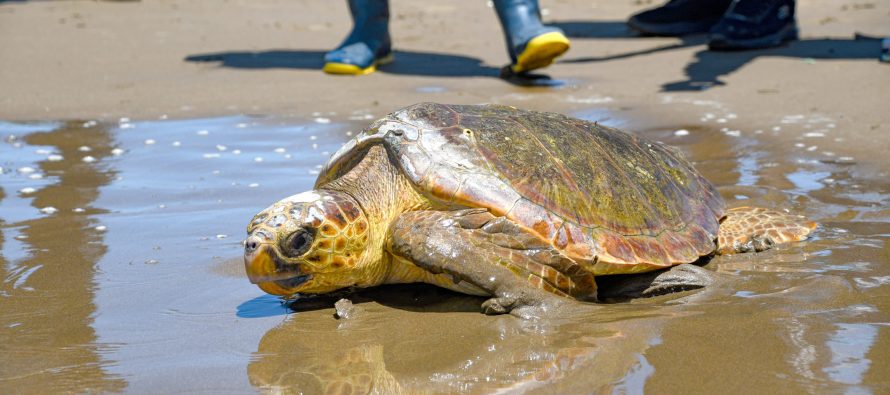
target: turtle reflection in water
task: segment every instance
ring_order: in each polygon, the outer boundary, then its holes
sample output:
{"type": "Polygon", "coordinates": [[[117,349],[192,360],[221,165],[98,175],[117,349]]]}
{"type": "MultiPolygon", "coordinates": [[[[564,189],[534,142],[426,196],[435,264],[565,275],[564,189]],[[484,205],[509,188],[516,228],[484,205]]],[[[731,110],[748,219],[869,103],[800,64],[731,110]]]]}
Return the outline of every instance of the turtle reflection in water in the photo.
{"type": "MultiPolygon", "coordinates": [[[[714,254],[759,251],[779,243],[803,240],[816,225],[797,216],[760,208],[741,207],[727,210],[716,188],[702,177],[680,153],[668,146],[604,126],[558,114],[528,111],[497,105],[472,106],[423,103],[404,108],[377,121],[335,153],[318,178],[315,189],[283,199],[256,215],[249,224],[245,250],[245,266],[251,281],[270,294],[286,296],[327,293],[349,287],[370,287],[382,284],[424,282],[468,294],[491,297],[481,305],[484,313],[530,316],[574,300],[597,300],[596,276],[656,272],[648,276],[621,276],[632,279],[620,289],[641,289],[644,296],[702,287],[710,282],[709,271],[688,264],[714,254]]],[[[600,296],[616,291],[603,289],[600,296]]]]}

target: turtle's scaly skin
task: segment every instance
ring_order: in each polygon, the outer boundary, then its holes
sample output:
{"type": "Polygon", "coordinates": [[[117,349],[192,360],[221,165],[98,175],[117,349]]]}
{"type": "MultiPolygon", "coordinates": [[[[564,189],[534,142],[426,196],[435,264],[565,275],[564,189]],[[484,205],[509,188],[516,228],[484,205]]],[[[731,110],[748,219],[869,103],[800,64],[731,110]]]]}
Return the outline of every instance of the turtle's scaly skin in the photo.
{"type": "MultiPolygon", "coordinates": [[[[316,274],[337,270],[347,266],[353,266],[363,255],[369,236],[369,224],[357,205],[347,200],[339,199],[322,199],[317,194],[308,192],[285,198],[271,208],[256,215],[248,227],[248,232],[254,236],[254,241],[263,244],[274,244],[278,231],[290,235],[302,226],[313,230],[313,248],[303,256],[303,265],[316,274]]],[[[276,250],[273,255],[262,255],[252,263],[252,271],[273,274],[281,271],[280,264],[282,252],[276,250]]],[[[280,278],[257,278],[260,288],[271,294],[288,294],[287,290],[274,281],[280,278]]],[[[333,291],[342,287],[338,284],[331,284],[326,291],[333,291]]]]}
{"type": "Polygon", "coordinates": [[[375,123],[335,155],[315,186],[321,186],[343,174],[360,155],[361,148],[383,143],[396,158],[406,176],[433,199],[467,207],[482,207],[519,223],[581,263],[596,275],[647,271],[693,261],[712,252],[724,204],[717,191],[676,152],[662,144],[642,139],[618,130],[557,114],[521,110],[505,106],[449,106],[425,102],[399,111],[375,123]]]}
{"type": "Polygon", "coordinates": [[[722,222],[718,239],[718,253],[725,254],[740,252],[757,252],[765,250],[776,244],[803,240],[816,226],[815,222],[803,220],[802,217],[763,208],[747,207],[739,207],[728,210],[722,222]]]}

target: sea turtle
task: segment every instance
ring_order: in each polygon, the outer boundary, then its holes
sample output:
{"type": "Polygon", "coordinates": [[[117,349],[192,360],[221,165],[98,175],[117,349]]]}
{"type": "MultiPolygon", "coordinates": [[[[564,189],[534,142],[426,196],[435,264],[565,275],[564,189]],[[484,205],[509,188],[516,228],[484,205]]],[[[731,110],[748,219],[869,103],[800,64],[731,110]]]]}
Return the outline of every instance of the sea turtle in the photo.
{"type": "Polygon", "coordinates": [[[269,294],[285,296],[327,293],[349,287],[366,287],[394,283],[425,282],[468,294],[490,296],[481,307],[488,314],[511,312],[521,315],[567,300],[597,300],[596,276],[650,272],[672,268],[645,283],[649,294],[700,287],[708,282],[707,270],[687,264],[715,254],[763,250],[777,243],[803,240],[816,225],[797,216],[760,208],[741,207],[727,210],[719,193],[678,151],[666,145],[605,126],[554,113],[529,111],[501,105],[451,105],[420,103],[395,112],[375,122],[336,152],[321,172],[313,190],[282,199],[255,216],[248,225],[244,259],[248,278],[269,294]]]}

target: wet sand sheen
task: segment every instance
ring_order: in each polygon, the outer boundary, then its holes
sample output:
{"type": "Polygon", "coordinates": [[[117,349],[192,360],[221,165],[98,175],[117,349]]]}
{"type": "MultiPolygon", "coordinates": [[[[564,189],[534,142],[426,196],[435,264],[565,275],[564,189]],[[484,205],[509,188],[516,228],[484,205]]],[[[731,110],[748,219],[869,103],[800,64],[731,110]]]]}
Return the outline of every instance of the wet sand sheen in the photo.
{"type": "Polygon", "coordinates": [[[47,212],[58,210],[53,215],[40,215],[3,225],[3,234],[13,233],[28,257],[10,261],[0,254],[0,272],[5,280],[2,286],[2,297],[9,299],[0,305],[5,324],[1,327],[10,358],[4,365],[9,387],[21,392],[118,391],[125,387],[125,381],[103,371],[109,361],[101,356],[103,345],[97,344],[95,331],[91,324],[96,311],[93,298],[95,267],[107,251],[102,232],[95,228],[97,210],[92,207],[100,189],[114,178],[115,172],[91,166],[77,159],[78,145],[97,147],[89,155],[100,160],[109,156],[110,132],[105,128],[82,129],[70,124],[60,124],[54,129],[26,134],[21,141],[29,147],[48,147],[63,158],[40,162],[36,173],[58,178],[28,196],[33,198],[33,204],[47,212]],[[55,379],[46,381],[48,375],[55,379]]]}
{"type": "MultiPolygon", "coordinates": [[[[18,136],[0,145],[0,244],[2,333],[7,352],[0,371],[0,386],[22,392],[49,390],[84,392],[231,392],[274,391],[315,393],[346,388],[376,388],[387,393],[528,391],[533,392],[679,392],[695,388],[704,391],[887,392],[890,310],[889,183],[848,164],[822,161],[822,154],[792,149],[793,139],[750,132],[744,139],[717,124],[645,126],[645,122],[623,119],[608,121],[679,147],[720,190],[731,205],[758,205],[797,211],[823,224],[814,240],[761,254],[718,257],[708,265],[723,281],[708,290],[615,304],[585,306],[539,323],[478,314],[479,299],[421,286],[388,287],[355,294],[353,318],[337,321],[330,302],[303,303],[293,313],[246,281],[239,258],[245,223],[257,210],[286,195],[310,188],[323,161],[354,132],[380,113],[283,118],[237,117],[175,121],[80,122],[29,124],[0,123],[0,131],[18,136]]],[[[576,115],[598,118],[605,113],[591,110],[576,115]]]]}

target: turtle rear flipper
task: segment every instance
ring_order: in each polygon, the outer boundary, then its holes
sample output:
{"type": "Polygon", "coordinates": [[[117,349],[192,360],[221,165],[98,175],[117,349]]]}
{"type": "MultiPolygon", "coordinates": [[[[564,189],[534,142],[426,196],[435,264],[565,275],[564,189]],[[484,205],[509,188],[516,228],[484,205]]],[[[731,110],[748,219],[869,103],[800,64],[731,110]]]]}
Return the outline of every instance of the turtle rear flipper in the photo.
{"type": "Polygon", "coordinates": [[[689,291],[707,287],[717,280],[716,276],[710,271],[694,264],[682,264],[662,270],[636,274],[628,274],[601,276],[597,278],[599,297],[602,302],[618,302],[632,299],[653,297],[678,292],[689,291]]]}
{"type": "Polygon", "coordinates": [[[804,240],[815,227],[816,223],[806,220],[799,216],[763,208],[751,207],[738,207],[727,211],[719,226],[717,254],[726,254],[752,252],[758,252],[769,249],[774,245],[804,240]]]}
{"type": "Polygon", "coordinates": [[[596,286],[592,275],[582,269],[574,262],[563,256],[550,245],[503,217],[495,217],[484,209],[469,209],[449,212],[433,211],[414,211],[403,214],[392,224],[388,247],[390,252],[432,273],[450,275],[456,284],[465,281],[494,296],[481,306],[486,314],[510,313],[520,316],[536,316],[567,301],[566,296],[582,299],[595,299],[596,286]]]}

